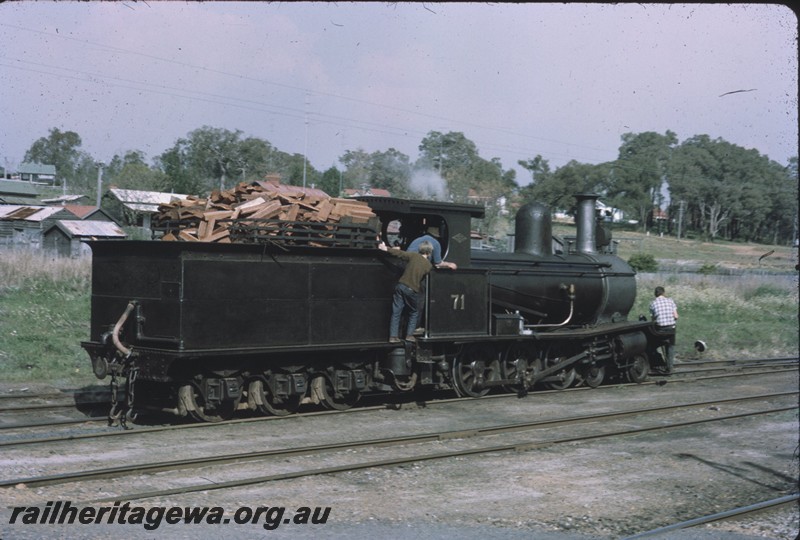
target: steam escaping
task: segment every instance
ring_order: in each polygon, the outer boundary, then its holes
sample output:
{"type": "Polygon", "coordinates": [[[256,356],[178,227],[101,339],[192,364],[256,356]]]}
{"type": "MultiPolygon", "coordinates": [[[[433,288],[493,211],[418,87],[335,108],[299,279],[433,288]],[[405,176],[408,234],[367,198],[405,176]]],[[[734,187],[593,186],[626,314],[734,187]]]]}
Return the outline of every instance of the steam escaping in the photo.
{"type": "Polygon", "coordinates": [[[411,191],[418,197],[422,199],[429,199],[443,201],[448,200],[448,192],[446,182],[437,172],[429,169],[418,169],[413,172],[409,184],[411,191]]]}

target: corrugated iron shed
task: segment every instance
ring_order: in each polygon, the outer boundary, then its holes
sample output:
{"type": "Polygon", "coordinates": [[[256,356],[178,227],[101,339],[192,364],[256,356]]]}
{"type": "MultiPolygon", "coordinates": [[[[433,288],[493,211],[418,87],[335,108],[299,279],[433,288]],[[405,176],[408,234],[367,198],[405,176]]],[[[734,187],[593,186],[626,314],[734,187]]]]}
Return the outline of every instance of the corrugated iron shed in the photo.
{"type": "Polygon", "coordinates": [[[113,188],[108,191],[123,204],[126,208],[138,212],[156,213],[159,205],[169,203],[175,199],[186,199],[189,195],[181,194],[123,189],[117,188],[113,188]]]}
{"type": "Polygon", "coordinates": [[[92,239],[113,240],[123,240],[128,236],[116,223],[105,221],[94,221],[58,220],[44,232],[42,246],[46,251],[67,257],[91,256],[91,248],[83,241],[92,239]]]}
{"type": "Polygon", "coordinates": [[[9,197],[25,198],[29,199],[36,199],[39,194],[36,186],[27,181],[16,180],[0,179],[0,197],[8,196],[9,197]]]}
{"type": "Polygon", "coordinates": [[[64,205],[62,208],[73,214],[81,220],[106,221],[115,221],[107,212],[95,206],[85,205],[64,205]]]}
{"type": "Polygon", "coordinates": [[[73,237],[84,238],[124,238],[128,236],[116,223],[105,221],[94,221],[88,220],[84,221],[70,220],[56,220],[52,228],[56,227],[73,237]]]}
{"type": "Polygon", "coordinates": [[[39,175],[56,176],[56,169],[55,165],[49,164],[34,163],[28,162],[24,162],[19,164],[18,171],[21,174],[30,174],[39,175]]]}
{"type": "Polygon", "coordinates": [[[0,205],[0,247],[27,248],[38,249],[41,245],[44,229],[51,227],[54,221],[60,219],[68,220],[77,219],[75,215],[67,211],[62,207],[23,205],[0,205]]]}
{"type": "Polygon", "coordinates": [[[76,202],[84,199],[88,201],[89,197],[85,195],[63,195],[54,198],[42,199],[41,198],[41,202],[45,204],[53,205],[57,204],[62,205],[70,203],[75,204],[76,202]]]}
{"type": "Polygon", "coordinates": [[[60,212],[66,212],[62,207],[21,205],[0,205],[0,220],[21,220],[33,222],[41,222],[52,217],[60,212]]]}

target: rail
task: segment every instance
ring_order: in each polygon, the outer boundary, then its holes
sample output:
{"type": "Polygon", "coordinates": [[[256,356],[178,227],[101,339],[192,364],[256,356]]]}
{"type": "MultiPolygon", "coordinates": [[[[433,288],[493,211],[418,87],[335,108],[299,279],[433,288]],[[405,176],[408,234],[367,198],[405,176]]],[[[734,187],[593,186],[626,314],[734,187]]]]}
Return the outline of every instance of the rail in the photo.
{"type": "MultiPolygon", "coordinates": [[[[269,458],[277,458],[363,448],[399,446],[456,439],[484,437],[506,433],[515,433],[575,424],[593,424],[600,420],[606,421],[698,408],[725,403],[742,403],[773,398],[782,398],[799,395],[797,391],[792,391],[667,405],[541,420],[537,420],[446,431],[422,433],[367,440],[341,442],[292,448],[249,451],[238,453],[127,465],[24,478],[15,478],[0,481],[0,488],[7,488],[23,483],[29,488],[92,480],[115,478],[136,474],[149,474],[171,470],[178,470],[269,458]]],[[[425,457],[417,456],[405,458],[401,462],[411,462],[455,455],[481,454],[496,451],[524,451],[553,445],[600,439],[616,436],[643,433],[794,410],[792,405],[709,418],[687,420],[636,428],[630,427],[595,433],[481,448],[425,457]]],[[[263,477],[260,481],[297,477],[280,474],[275,476],[263,477]]],[[[178,491],[164,491],[157,494],[162,495],[188,492],[178,487],[178,491]]],[[[137,494],[134,498],[144,498],[145,494],[137,494]]],[[[396,460],[389,459],[385,464],[393,464],[396,460]]],[[[204,486],[209,490],[218,487],[204,486]]],[[[146,497],[156,496],[148,493],[146,497]]]]}

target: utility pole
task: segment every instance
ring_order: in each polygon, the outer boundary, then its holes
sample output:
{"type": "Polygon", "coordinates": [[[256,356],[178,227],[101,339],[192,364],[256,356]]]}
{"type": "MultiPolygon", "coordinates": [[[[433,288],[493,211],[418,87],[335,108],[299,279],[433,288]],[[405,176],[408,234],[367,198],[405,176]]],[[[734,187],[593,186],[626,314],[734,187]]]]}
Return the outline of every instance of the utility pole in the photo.
{"type": "Polygon", "coordinates": [[[98,171],[97,180],[97,188],[96,203],[96,207],[99,209],[101,205],[102,183],[102,171],[104,166],[103,162],[97,162],[98,171]]]}
{"type": "Polygon", "coordinates": [[[678,223],[677,238],[679,239],[681,238],[682,230],[682,225],[685,201],[680,199],[679,204],[679,212],[678,223]]]}
{"type": "Polygon", "coordinates": [[[308,100],[309,96],[307,92],[305,95],[305,134],[304,152],[303,175],[303,187],[305,190],[306,184],[307,155],[308,139],[308,127],[309,123],[308,118],[308,106],[309,102],[308,100]]]}
{"type": "Polygon", "coordinates": [[[443,142],[443,134],[440,138],[439,153],[439,161],[438,165],[439,171],[438,170],[440,178],[442,174],[442,158],[443,148],[442,150],[443,142]]]}

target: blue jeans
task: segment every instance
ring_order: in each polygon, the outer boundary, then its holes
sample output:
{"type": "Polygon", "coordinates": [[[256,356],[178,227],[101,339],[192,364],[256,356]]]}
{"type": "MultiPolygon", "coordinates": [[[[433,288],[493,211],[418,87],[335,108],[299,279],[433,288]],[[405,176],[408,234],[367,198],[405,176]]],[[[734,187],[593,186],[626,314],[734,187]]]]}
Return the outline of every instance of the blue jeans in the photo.
{"type": "Polygon", "coordinates": [[[656,334],[663,337],[662,345],[665,353],[665,362],[667,371],[672,373],[674,366],[676,335],[676,330],[675,326],[669,326],[667,327],[657,327],[656,334]]]}
{"type": "Polygon", "coordinates": [[[416,328],[419,315],[419,296],[414,290],[403,284],[398,283],[395,288],[393,299],[392,313],[390,325],[390,337],[400,337],[399,333],[401,320],[404,310],[408,317],[406,336],[411,336],[416,328]]]}

